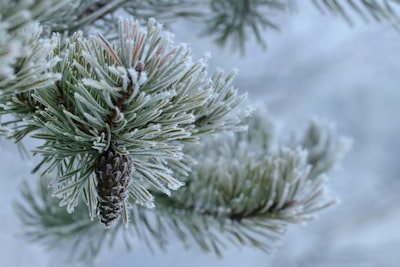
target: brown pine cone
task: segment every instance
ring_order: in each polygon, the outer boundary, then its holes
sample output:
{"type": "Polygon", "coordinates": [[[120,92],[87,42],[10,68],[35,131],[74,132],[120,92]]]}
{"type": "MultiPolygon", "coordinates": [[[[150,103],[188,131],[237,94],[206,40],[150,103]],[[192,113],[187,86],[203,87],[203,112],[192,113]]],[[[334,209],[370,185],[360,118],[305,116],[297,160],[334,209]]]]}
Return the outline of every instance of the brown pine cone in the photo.
{"type": "Polygon", "coordinates": [[[110,228],[119,217],[123,206],[127,198],[128,194],[127,190],[130,180],[132,169],[132,159],[127,155],[122,155],[117,153],[111,149],[99,155],[97,161],[95,171],[97,179],[97,186],[96,186],[98,197],[97,196],[98,204],[98,208],[100,221],[104,224],[106,228],[110,228]]]}

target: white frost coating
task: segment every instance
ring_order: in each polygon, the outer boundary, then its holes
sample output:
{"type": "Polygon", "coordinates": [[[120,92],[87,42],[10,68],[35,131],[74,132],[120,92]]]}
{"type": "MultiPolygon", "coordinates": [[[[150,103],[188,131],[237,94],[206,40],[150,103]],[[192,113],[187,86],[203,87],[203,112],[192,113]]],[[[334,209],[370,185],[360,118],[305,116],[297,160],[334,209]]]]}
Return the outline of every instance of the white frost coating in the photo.
{"type": "Polygon", "coordinates": [[[142,85],[146,82],[148,78],[147,73],[147,71],[141,70],[139,71],[134,68],[127,69],[131,77],[132,81],[133,82],[139,84],[137,85],[142,85]]]}
{"type": "Polygon", "coordinates": [[[141,205],[146,207],[147,208],[151,209],[155,208],[155,205],[153,201],[151,202],[149,201],[143,202],[137,199],[135,200],[135,204],[141,205]]]}
{"type": "MultiPolygon", "coordinates": [[[[94,55],[89,52],[84,50],[84,51],[81,52],[83,57],[92,65],[96,65],[97,59],[94,55]]],[[[80,65],[75,59],[74,60],[74,64],[76,64],[80,65]]]]}
{"type": "Polygon", "coordinates": [[[103,82],[105,81],[100,81],[92,79],[87,78],[83,78],[82,81],[82,83],[86,86],[90,87],[94,89],[104,90],[105,83],[103,82]]]}
{"type": "Polygon", "coordinates": [[[165,42],[167,42],[169,44],[173,43],[173,42],[175,38],[175,34],[169,31],[165,31],[163,32],[164,36],[163,36],[165,40],[165,42]]]}
{"type": "Polygon", "coordinates": [[[106,137],[106,133],[102,132],[101,132],[100,136],[97,136],[93,142],[93,144],[92,148],[97,150],[100,153],[104,151],[108,146],[108,143],[106,137]]]}
{"type": "Polygon", "coordinates": [[[115,108],[116,113],[115,118],[113,120],[114,123],[118,123],[124,120],[125,118],[125,116],[123,112],[122,113],[118,107],[115,108]]]}
{"type": "Polygon", "coordinates": [[[134,83],[135,82],[138,80],[138,72],[132,67],[130,68],[128,68],[127,71],[130,76],[130,77],[134,83]]]}
{"type": "Polygon", "coordinates": [[[103,94],[104,100],[108,106],[109,108],[114,109],[116,108],[115,104],[114,104],[110,94],[109,92],[104,90],[102,96],[103,94]]]}
{"type": "MultiPolygon", "coordinates": [[[[122,79],[122,90],[126,90],[126,87],[127,89],[129,83],[129,79],[127,75],[127,69],[126,71],[125,67],[117,66],[108,66],[108,68],[109,72],[113,74],[122,79]]],[[[104,84],[106,84],[105,82],[104,84]]]]}
{"type": "Polygon", "coordinates": [[[167,184],[168,188],[172,190],[176,190],[183,186],[184,184],[184,183],[179,181],[179,180],[174,179],[170,179],[172,180],[167,184]]]}
{"type": "MultiPolygon", "coordinates": [[[[146,29],[131,20],[121,22],[119,42],[110,43],[99,35],[96,43],[82,35],[76,34],[67,41],[63,61],[56,69],[64,74],[57,89],[50,92],[41,89],[37,96],[45,106],[47,98],[51,100],[49,107],[45,114],[53,124],[46,124],[46,119],[36,118],[48,135],[61,145],[41,149],[42,154],[63,157],[72,146],[71,158],[65,157],[65,164],[71,164],[75,176],[71,180],[62,165],[59,169],[56,161],[49,162],[68,183],[58,184],[58,192],[63,204],[71,211],[78,201],[75,194],[82,195],[82,184],[74,183],[81,175],[90,175],[91,167],[97,155],[111,147],[118,153],[125,153],[131,156],[135,170],[133,177],[138,180],[129,185],[130,202],[154,208],[152,191],[163,192],[170,197],[172,190],[177,190],[185,184],[177,179],[188,176],[192,161],[184,152],[183,146],[209,132],[230,131],[235,125],[228,120],[223,119],[225,110],[230,110],[233,97],[223,95],[218,100],[218,92],[214,92],[215,96],[212,103],[207,103],[207,98],[214,90],[211,80],[206,77],[206,66],[207,55],[199,62],[193,63],[190,59],[190,49],[184,45],[170,46],[174,35],[163,32],[162,26],[151,19],[146,29]],[[212,124],[206,127],[195,125],[195,118],[200,118],[202,114],[217,118],[220,129],[215,130],[212,124]],[[76,129],[76,134],[81,134],[81,139],[68,138],[60,139],[64,133],[75,133],[69,128],[76,129]],[[198,111],[204,102],[212,110],[208,113],[198,111]],[[60,97],[67,100],[65,105],[58,105],[60,97]],[[62,124],[64,120],[68,122],[68,129],[62,124]],[[89,157],[82,154],[91,151],[89,157]],[[62,112],[66,107],[69,112],[62,112]]],[[[219,190],[209,191],[199,190],[204,200],[220,201],[215,193],[219,190]]],[[[90,192],[95,186],[84,193],[91,194],[90,199],[85,199],[89,207],[96,207],[96,192],[90,192]]],[[[248,195],[240,194],[237,198],[237,206],[242,201],[252,202],[248,195]]],[[[212,212],[222,213],[229,211],[229,207],[221,207],[212,212]]],[[[248,191],[252,190],[251,183],[247,182],[248,191]]],[[[221,177],[231,178],[221,172],[221,177]]],[[[91,215],[95,208],[89,208],[91,215]]]]}
{"type": "Polygon", "coordinates": [[[139,85],[143,85],[146,82],[148,78],[147,76],[147,72],[145,71],[141,71],[139,75],[138,74],[139,78],[137,81],[139,85]]]}

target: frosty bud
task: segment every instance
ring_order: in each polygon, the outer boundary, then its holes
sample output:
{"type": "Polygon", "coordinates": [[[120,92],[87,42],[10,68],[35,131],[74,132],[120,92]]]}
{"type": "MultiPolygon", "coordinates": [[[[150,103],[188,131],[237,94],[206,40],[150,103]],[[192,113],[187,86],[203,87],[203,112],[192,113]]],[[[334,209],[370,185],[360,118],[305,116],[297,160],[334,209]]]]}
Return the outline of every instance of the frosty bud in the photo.
{"type": "Polygon", "coordinates": [[[132,161],[129,156],[119,154],[111,149],[99,155],[97,160],[95,172],[96,173],[97,183],[96,189],[97,189],[98,210],[100,221],[109,229],[119,217],[124,204],[127,198],[127,190],[130,180],[132,169],[132,161]]]}

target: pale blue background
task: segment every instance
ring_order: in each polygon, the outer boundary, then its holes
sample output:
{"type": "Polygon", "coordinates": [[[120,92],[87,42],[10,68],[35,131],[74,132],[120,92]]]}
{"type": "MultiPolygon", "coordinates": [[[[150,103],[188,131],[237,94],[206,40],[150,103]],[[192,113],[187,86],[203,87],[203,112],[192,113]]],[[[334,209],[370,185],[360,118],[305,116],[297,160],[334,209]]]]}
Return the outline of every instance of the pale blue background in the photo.
{"type": "MultiPolygon", "coordinates": [[[[334,122],[340,132],[353,138],[353,147],[336,170],[330,174],[331,194],[341,199],[341,204],[321,213],[318,219],[303,226],[292,226],[275,256],[270,256],[249,248],[227,250],[223,260],[194,249],[185,252],[179,242],[172,241],[167,252],[150,253],[146,246],[138,241],[133,241],[133,252],[126,252],[122,244],[117,244],[113,250],[104,252],[96,261],[94,266],[104,267],[111,266],[194,266],[232,267],[241,266],[282,266],[287,267],[308,266],[358,266],[362,267],[383,266],[400,266],[400,151],[400,34],[386,24],[365,24],[357,19],[355,27],[351,28],[342,20],[321,14],[304,1],[299,1],[299,13],[279,17],[282,32],[267,32],[266,36],[269,47],[267,51],[262,51],[253,41],[248,43],[246,56],[242,57],[214,46],[210,39],[197,37],[202,28],[194,23],[181,22],[173,25],[177,40],[191,44],[195,59],[200,57],[206,52],[211,52],[210,66],[212,70],[217,66],[227,69],[235,68],[239,70],[235,86],[249,93],[249,102],[266,104],[273,117],[280,122],[280,129],[301,130],[310,118],[317,117],[334,122]]],[[[18,197],[17,189],[23,178],[34,182],[36,178],[30,175],[31,161],[22,162],[15,145],[3,141],[0,145],[0,197],[2,204],[0,211],[1,242],[0,257],[0,266],[10,267],[41,266],[63,266],[59,259],[63,252],[49,252],[37,245],[28,243],[16,236],[23,230],[11,207],[11,201],[18,197]]]]}

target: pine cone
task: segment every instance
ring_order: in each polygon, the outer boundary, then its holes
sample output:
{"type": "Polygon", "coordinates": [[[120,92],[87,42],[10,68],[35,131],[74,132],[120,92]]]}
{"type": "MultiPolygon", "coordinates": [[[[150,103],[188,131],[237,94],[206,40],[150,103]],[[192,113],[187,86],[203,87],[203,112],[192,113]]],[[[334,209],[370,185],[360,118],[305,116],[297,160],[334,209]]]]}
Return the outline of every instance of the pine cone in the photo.
{"type": "Polygon", "coordinates": [[[128,155],[121,155],[110,149],[98,156],[97,163],[95,171],[97,179],[97,182],[98,206],[100,221],[105,224],[106,228],[110,228],[119,217],[124,203],[127,198],[127,190],[130,180],[132,169],[132,161],[128,155]]]}

